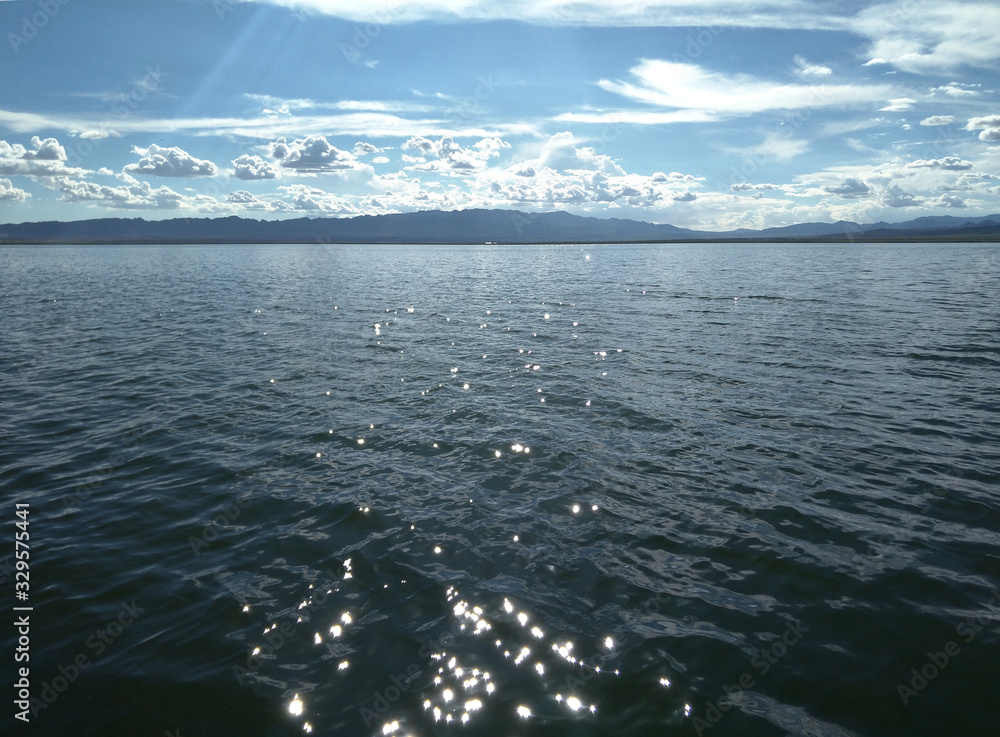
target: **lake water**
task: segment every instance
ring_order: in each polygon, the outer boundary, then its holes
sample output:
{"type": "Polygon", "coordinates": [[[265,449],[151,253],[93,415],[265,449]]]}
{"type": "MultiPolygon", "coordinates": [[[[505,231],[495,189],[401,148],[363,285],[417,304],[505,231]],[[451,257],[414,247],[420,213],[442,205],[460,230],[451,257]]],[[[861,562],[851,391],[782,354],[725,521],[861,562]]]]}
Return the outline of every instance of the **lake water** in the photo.
{"type": "MultiPolygon", "coordinates": [[[[7,247],[0,249],[3,393],[0,399],[0,484],[4,499],[3,600],[30,612],[31,733],[59,735],[823,735],[988,734],[998,723],[996,669],[1000,656],[1000,245],[692,245],[654,246],[337,246],[7,247]],[[30,595],[15,601],[15,503],[30,504],[30,595]]],[[[15,726],[14,671],[10,672],[3,724],[15,726]]],[[[13,666],[17,638],[7,626],[2,657],[13,666]]]]}

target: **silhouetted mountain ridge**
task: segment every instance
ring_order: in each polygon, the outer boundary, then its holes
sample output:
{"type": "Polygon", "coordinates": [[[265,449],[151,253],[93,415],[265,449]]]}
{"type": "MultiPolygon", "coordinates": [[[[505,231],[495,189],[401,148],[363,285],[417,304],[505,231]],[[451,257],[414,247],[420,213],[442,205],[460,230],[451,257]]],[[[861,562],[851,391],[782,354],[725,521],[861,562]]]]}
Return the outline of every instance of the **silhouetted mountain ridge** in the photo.
{"type": "Polygon", "coordinates": [[[866,238],[906,239],[911,238],[946,239],[967,236],[1000,238],[1000,215],[963,217],[947,216],[927,216],[904,222],[863,225],[849,221],[804,223],[758,230],[742,229],[723,232],[699,231],[629,219],[584,217],[565,212],[527,213],[514,210],[473,209],[452,211],[426,211],[385,215],[366,215],[349,218],[302,218],[287,220],[259,220],[234,216],[215,218],[180,218],[157,221],[134,218],[107,218],[66,222],[56,221],[0,225],[0,243],[409,243],[489,243],[628,242],[709,240],[862,240],[866,238]]]}

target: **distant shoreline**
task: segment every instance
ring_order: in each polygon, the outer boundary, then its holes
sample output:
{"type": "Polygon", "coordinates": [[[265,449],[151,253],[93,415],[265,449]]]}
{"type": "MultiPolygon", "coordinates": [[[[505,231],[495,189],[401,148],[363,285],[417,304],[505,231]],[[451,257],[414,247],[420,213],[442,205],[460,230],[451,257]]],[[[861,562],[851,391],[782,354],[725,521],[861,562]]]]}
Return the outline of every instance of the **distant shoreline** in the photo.
{"type": "Polygon", "coordinates": [[[0,245],[34,245],[329,244],[403,244],[426,245],[459,244],[496,245],[533,244],[570,244],[787,243],[826,243],[865,242],[879,243],[1000,241],[1000,214],[962,218],[952,216],[924,217],[904,222],[860,224],[848,221],[803,223],[755,230],[704,231],[627,219],[583,217],[564,212],[528,213],[512,210],[427,211],[339,218],[299,218],[284,220],[257,220],[235,216],[216,218],[176,218],[152,221],[139,218],[105,218],[75,221],[53,221],[0,225],[0,245]]]}
{"type": "Polygon", "coordinates": [[[198,245],[314,245],[318,246],[335,245],[377,246],[394,245],[434,246],[439,245],[466,246],[598,245],[669,245],[702,244],[813,244],[872,243],[1000,243],[1000,235],[989,234],[905,236],[895,237],[874,237],[863,235],[857,238],[839,237],[731,238],[711,238],[656,240],[599,240],[475,241],[371,240],[318,241],[314,239],[252,240],[244,239],[207,239],[185,240],[131,239],[23,239],[0,239],[0,246],[105,246],[152,245],[175,246],[198,245]]]}

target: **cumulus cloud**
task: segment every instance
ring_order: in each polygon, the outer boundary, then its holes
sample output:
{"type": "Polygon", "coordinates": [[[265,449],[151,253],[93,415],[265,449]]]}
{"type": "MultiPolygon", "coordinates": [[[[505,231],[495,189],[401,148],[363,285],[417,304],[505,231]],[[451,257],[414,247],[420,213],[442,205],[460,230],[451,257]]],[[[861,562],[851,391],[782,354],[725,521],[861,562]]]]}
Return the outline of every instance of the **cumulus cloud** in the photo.
{"type": "Polygon", "coordinates": [[[13,186],[12,182],[8,179],[0,179],[0,201],[23,201],[30,196],[26,191],[13,186]]]}
{"type": "Polygon", "coordinates": [[[743,191],[751,191],[774,190],[780,189],[777,185],[766,183],[756,184],[744,183],[736,183],[731,185],[731,190],[736,192],[743,191]]]}
{"type": "Polygon", "coordinates": [[[407,168],[417,171],[437,172],[458,175],[474,174],[485,169],[491,159],[499,156],[501,150],[510,148],[510,143],[495,137],[481,139],[472,146],[464,147],[457,143],[448,135],[435,140],[420,136],[409,138],[403,145],[401,149],[413,153],[405,155],[404,159],[409,157],[413,165],[407,168]]]}
{"type": "Polygon", "coordinates": [[[0,140],[0,175],[22,175],[34,177],[81,176],[87,172],[80,168],[66,166],[67,157],[64,147],[54,138],[43,139],[34,135],[31,139],[31,150],[20,144],[0,140]]]}
{"type": "Polygon", "coordinates": [[[965,128],[971,131],[980,130],[979,139],[985,141],[989,141],[1000,140],[1000,115],[976,117],[969,120],[965,128]]]}
{"type": "Polygon", "coordinates": [[[921,204],[917,198],[910,194],[905,192],[897,185],[892,185],[886,189],[885,193],[882,200],[885,205],[895,208],[912,207],[921,204]]]}
{"type": "Polygon", "coordinates": [[[164,186],[156,188],[145,182],[110,187],[87,181],[79,181],[66,178],[53,183],[62,193],[61,201],[72,202],[96,202],[115,209],[177,209],[190,202],[187,197],[164,186]]]}
{"type": "Polygon", "coordinates": [[[65,161],[67,157],[65,150],[58,142],[55,138],[40,139],[37,135],[32,137],[31,142],[34,150],[25,151],[22,157],[27,160],[56,161],[65,161]]]}
{"type": "Polygon", "coordinates": [[[956,116],[950,115],[938,115],[934,116],[931,116],[920,121],[920,125],[925,126],[935,126],[948,125],[954,122],[956,116]]]}
{"type": "Polygon", "coordinates": [[[661,182],[678,183],[690,185],[695,185],[702,179],[693,175],[673,171],[668,174],[661,172],[654,172],[650,178],[652,182],[661,182]]]}
{"type": "Polygon", "coordinates": [[[373,164],[385,164],[390,162],[390,159],[388,157],[380,155],[375,157],[371,160],[373,164]]]}
{"type": "Polygon", "coordinates": [[[618,163],[606,155],[598,153],[568,132],[560,132],[542,144],[534,158],[520,160],[506,167],[489,169],[477,178],[472,193],[477,207],[501,207],[559,209],[583,207],[589,210],[618,210],[624,215],[630,210],[648,220],[652,209],[665,210],[678,203],[691,203],[700,198],[692,189],[702,186],[703,178],[677,172],[644,175],[626,172],[618,163]]]}
{"type": "Polygon", "coordinates": [[[298,184],[277,187],[282,197],[270,203],[270,210],[287,212],[300,212],[310,216],[345,217],[366,214],[378,214],[386,211],[378,199],[367,196],[356,198],[347,198],[331,193],[319,188],[298,184]]]}
{"type": "Polygon", "coordinates": [[[593,147],[576,145],[577,142],[572,132],[564,131],[555,134],[544,144],[536,165],[540,168],[549,168],[558,172],[577,170],[591,170],[619,176],[625,174],[620,166],[609,156],[605,154],[598,154],[593,147]]]}
{"type": "Polygon", "coordinates": [[[356,156],[368,155],[381,152],[381,149],[368,142],[357,142],[354,146],[352,153],[356,156]]]}
{"type": "Polygon", "coordinates": [[[210,161],[197,159],[178,147],[162,147],[152,143],[148,148],[133,147],[132,153],[141,157],[138,163],[126,165],[124,171],[135,174],[142,174],[163,177],[170,177],[191,178],[205,176],[214,176],[218,171],[216,165],[210,161]]]}
{"type": "Polygon", "coordinates": [[[256,196],[249,192],[244,190],[238,190],[231,193],[227,196],[227,201],[232,203],[241,204],[260,202],[256,196]]]}
{"type": "Polygon", "coordinates": [[[271,209],[268,203],[258,198],[253,194],[244,190],[237,190],[229,194],[226,199],[227,203],[236,206],[240,209],[245,210],[267,210],[271,209]]]}
{"type": "Polygon", "coordinates": [[[948,170],[968,170],[974,168],[972,163],[954,156],[948,156],[939,159],[923,160],[915,160],[906,165],[909,168],[936,168],[948,170]]]}
{"type": "Polygon", "coordinates": [[[826,192],[846,198],[860,198],[869,195],[871,191],[868,185],[856,178],[846,178],[840,185],[824,187],[826,192]]]}
{"type": "Polygon", "coordinates": [[[277,174],[276,169],[268,162],[262,158],[256,155],[243,154],[231,162],[234,169],[234,176],[239,179],[248,181],[255,180],[262,180],[275,179],[277,174]]]}
{"type": "Polygon", "coordinates": [[[270,155],[281,167],[302,173],[319,173],[334,172],[354,169],[357,164],[355,157],[352,153],[337,148],[328,142],[325,135],[287,141],[283,136],[269,145],[270,155]]]}
{"type": "Polygon", "coordinates": [[[966,204],[960,197],[952,195],[943,195],[935,201],[930,204],[932,204],[940,207],[955,208],[965,208],[966,204]]]}

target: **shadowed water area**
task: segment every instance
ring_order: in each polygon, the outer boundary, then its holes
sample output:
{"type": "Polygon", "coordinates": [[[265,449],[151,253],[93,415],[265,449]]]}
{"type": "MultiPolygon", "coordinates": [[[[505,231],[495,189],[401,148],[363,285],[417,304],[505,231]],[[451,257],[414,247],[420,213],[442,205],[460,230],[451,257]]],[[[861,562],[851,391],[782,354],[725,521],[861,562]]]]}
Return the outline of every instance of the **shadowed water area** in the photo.
{"type": "MultiPolygon", "coordinates": [[[[809,735],[988,734],[998,721],[996,664],[1000,658],[1000,262],[996,244],[902,245],[696,245],[657,246],[343,246],[9,247],[0,249],[3,393],[0,402],[0,478],[9,535],[0,576],[14,606],[14,502],[30,503],[33,734],[120,735],[809,735]]],[[[11,659],[16,637],[8,628],[3,649],[11,659]]]]}

